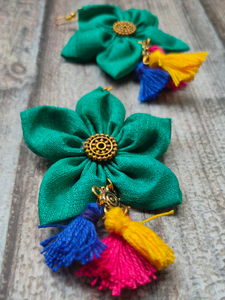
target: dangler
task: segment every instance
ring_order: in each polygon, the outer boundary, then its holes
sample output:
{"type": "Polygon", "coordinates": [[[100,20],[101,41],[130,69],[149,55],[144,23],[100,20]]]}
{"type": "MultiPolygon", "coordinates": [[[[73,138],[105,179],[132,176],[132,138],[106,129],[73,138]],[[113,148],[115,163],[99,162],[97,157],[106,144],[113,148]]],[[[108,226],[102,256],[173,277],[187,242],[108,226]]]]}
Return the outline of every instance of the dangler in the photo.
{"type": "Polygon", "coordinates": [[[170,263],[174,263],[175,256],[173,251],[149,228],[143,225],[142,223],[146,222],[156,217],[174,213],[174,210],[167,213],[156,216],[141,222],[134,222],[127,216],[124,213],[118,206],[106,212],[105,219],[105,226],[108,232],[112,233],[113,232],[120,235],[135,249],[143,256],[153,265],[160,271],[163,267],[166,268],[170,263]]]}
{"type": "Polygon", "coordinates": [[[167,72],[163,70],[150,68],[147,66],[142,63],[144,62],[140,62],[135,70],[137,76],[140,81],[140,87],[139,98],[137,98],[141,101],[151,100],[157,97],[160,91],[168,84],[170,77],[170,76],[167,72]]]}
{"type": "Polygon", "coordinates": [[[79,271],[76,272],[76,275],[81,275],[89,277],[95,277],[91,284],[93,287],[99,280],[100,282],[98,289],[101,290],[104,288],[108,288],[112,290],[112,295],[116,296],[120,296],[121,289],[126,288],[135,289],[139,286],[151,282],[151,276],[153,279],[157,279],[155,275],[156,269],[143,257],[121,236],[112,232],[108,237],[101,241],[107,246],[107,248],[100,257],[99,259],[96,259],[82,267],[79,271]]]}
{"type": "Polygon", "coordinates": [[[148,64],[152,68],[159,68],[159,67],[163,69],[169,73],[176,87],[178,87],[179,83],[183,81],[188,82],[194,80],[194,77],[202,63],[206,58],[208,52],[195,53],[181,54],[174,53],[168,54],[163,54],[161,51],[157,50],[148,55],[148,61],[144,61],[144,64],[148,64]]]}
{"type": "Polygon", "coordinates": [[[129,207],[124,206],[116,195],[111,181],[109,180],[110,184],[105,188],[93,187],[93,191],[97,196],[99,205],[104,205],[105,216],[104,218],[105,226],[110,235],[101,241],[108,247],[102,254],[99,259],[95,259],[76,272],[76,275],[84,275],[90,277],[95,277],[91,285],[95,285],[99,279],[100,283],[98,289],[100,290],[106,287],[112,290],[112,295],[119,295],[122,288],[129,288],[134,289],[151,281],[151,277],[156,280],[155,274],[156,270],[152,265],[155,265],[158,271],[174,262],[175,257],[173,252],[152,230],[142,224],[143,223],[163,215],[173,214],[173,211],[163,214],[157,215],[142,222],[134,222],[126,215],[129,207]]]}
{"type": "Polygon", "coordinates": [[[103,214],[103,207],[98,205],[97,203],[92,203],[87,205],[87,206],[83,213],[67,225],[42,225],[38,227],[40,228],[53,227],[64,228],[64,230],[49,238],[40,243],[44,248],[41,254],[44,253],[45,261],[47,265],[51,268],[53,272],[57,271],[62,266],[68,267],[74,260],[77,260],[84,264],[94,259],[94,257],[99,258],[104,249],[106,249],[106,245],[99,241],[96,232],[94,225],[103,214]]]}
{"type": "Polygon", "coordinates": [[[175,93],[178,88],[181,89],[187,86],[186,82],[181,81],[177,87],[173,82],[169,73],[161,68],[153,68],[149,67],[149,58],[151,54],[158,50],[160,52],[164,55],[165,51],[160,47],[155,45],[151,46],[150,43],[150,39],[143,42],[139,42],[142,46],[142,50],[143,62],[139,63],[135,70],[137,76],[140,81],[140,85],[139,100],[144,101],[152,100],[158,96],[160,91],[165,87],[172,89],[175,93]]]}

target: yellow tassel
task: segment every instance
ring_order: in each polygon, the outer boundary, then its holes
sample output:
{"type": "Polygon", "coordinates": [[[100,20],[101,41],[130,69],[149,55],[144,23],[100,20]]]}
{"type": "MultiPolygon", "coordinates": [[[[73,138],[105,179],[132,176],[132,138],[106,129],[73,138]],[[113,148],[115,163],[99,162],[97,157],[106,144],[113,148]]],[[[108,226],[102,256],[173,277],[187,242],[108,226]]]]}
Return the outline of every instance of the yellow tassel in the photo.
{"type": "Polygon", "coordinates": [[[178,86],[181,81],[189,82],[193,80],[195,75],[198,71],[198,69],[201,65],[203,61],[205,61],[208,52],[195,53],[189,54],[178,54],[174,53],[170,54],[163,54],[160,50],[156,50],[149,55],[149,59],[143,63],[148,64],[152,68],[156,68],[160,67],[168,72],[172,78],[175,85],[178,86]]]}
{"type": "Polygon", "coordinates": [[[108,232],[112,233],[113,231],[117,234],[122,235],[125,240],[144,257],[153,265],[157,267],[158,270],[160,270],[164,267],[166,268],[170,263],[174,263],[175,256],[173,251],[164,243],[162,239],[157,236],[151,229],[141,224],[147,221],[163,215],[172,214],[173,211],[164,214],[158,215],[141,222],[137,222],[131,221],[129,217],[125,215],[120,206],[115,208],[111,208],[108,212],[105,213],[105,226],[108,232]]]}

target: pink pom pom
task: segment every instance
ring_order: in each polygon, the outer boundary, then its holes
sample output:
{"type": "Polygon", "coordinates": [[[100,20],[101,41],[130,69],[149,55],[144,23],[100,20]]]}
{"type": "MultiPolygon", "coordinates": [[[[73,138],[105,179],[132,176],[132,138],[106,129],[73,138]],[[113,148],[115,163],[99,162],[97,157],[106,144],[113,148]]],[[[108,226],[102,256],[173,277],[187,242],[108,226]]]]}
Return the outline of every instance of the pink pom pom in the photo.
{"type": "Polygon", "coordinates": [[[138,285],[143,285],[147,283],[152,282],[150,276],[154,279],[156,279],[155,273],[156,269],[144,258],[121,236],[113,233],[106,238],[101,241],[106,245],[107,245],[107,249],[103,252],[99,259],[94,260],[84,266],[78,271],[77,270],[76,275],[84,275],[90,277],[96,277],[92,283],[92,287],[100,278],[100,285],[97,289],[101,290],[106,287],[112,290],[112,295],[119,296],[122,288],[136,289],[138,285]]]}
{"type": "Polygon", "coordinates": [[[188,84],[182,81],[179,83],[178,87],[177,88],[173,81],[170,81],[167,85],[166,87],[170,89],[174,89],[173,90],[175,93],[178,89],[182,89],[186,87],[187,85],[188,84]]]}
{"type": "Polygon", "coordinates": [[[165,51],[163,50],[164,49],[156,45],[154,45],[152,46],[148,49],[149,54],[150,53],[151,53],[157,50],[158,50],[162,53],[165,54],[165,51]]]}

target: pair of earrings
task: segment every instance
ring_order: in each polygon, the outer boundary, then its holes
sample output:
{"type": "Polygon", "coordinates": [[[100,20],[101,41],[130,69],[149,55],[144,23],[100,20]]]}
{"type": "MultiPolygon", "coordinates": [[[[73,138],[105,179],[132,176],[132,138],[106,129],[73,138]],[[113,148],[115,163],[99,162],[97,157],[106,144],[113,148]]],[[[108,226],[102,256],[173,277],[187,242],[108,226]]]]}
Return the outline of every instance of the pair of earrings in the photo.
{"type": "MultiPolygon", "coordinates": [[[[110,89],[100,87],[81,98],[77,103],[76,111],[55,107],[43,106],[30,109],[21,113],[22,124],[24,139],[28,147],[36,154],[47,158],[54,163],[44,176],[39,193],[39,210],[40,228],[57,227],[63,230],[41,243],[47,265],[55,271],[64,266],[69,266],[75,259],[85,264],[76,274],[95,277],[93,284],[100,280],[99,290],[106,287],[112,290],[113,295],[119,295],[122,288],[135,288],[156,278],[155,272],[175,261],[174,253],[155,233],[141,224],[162,215],[158,215],[142,222],[132,222],[127,214],[130,206],[139,209],[153,210],[175,206],[182,203],[182,196],[177,178],[171,170],[157,160],[168,148],[171,137],[171,119],[155,118],[148,114],[133,114],[125,120],[125,109],[122,103],[109,92],[110,89]],[[94,224],[102,217],[110,235],[102,241],[98,239],[94,224]],[[122,198],[122,204],[115,191],[114,184],[122,198]]],[[[61,55],[67,60],[82,63],[95,59],[100,68],[116,79],[121,78],[134,70],[141,82],[139,101],[152,100],[166,86],[175,90],[184,86],[193,79],[207,53],[185,54],[172,53],[190,50],[185,43],[165,33],[158,29],[158,19],[148,11],[132,9],[122,12],[118,7],[109,5],[85,6],[78,10],[79,29],[70,40],[63,50],[61,55]]],[[[61,25],[77,19],[74,13],[56,25],[61,25]]]]}

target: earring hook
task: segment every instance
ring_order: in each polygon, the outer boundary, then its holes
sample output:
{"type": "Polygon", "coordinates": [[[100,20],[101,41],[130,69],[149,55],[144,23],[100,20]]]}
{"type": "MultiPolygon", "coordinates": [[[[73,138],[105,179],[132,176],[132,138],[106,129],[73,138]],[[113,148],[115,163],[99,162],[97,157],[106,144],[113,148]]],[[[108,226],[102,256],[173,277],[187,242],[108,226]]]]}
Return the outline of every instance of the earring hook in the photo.
{"type": "Polygon", "coordinates": [[[77,12],[81,9],[83,8],[79,8],[76,12],[71,12],[70,15],[66,16],[60,16],[55,19],[55,24],[58,26],[62,25],[78,20],[78,17],[76,17],[77,12]],[[62,20],[63,19],[65,20],[62,22],[58,22],[58,20],[62,20]]]}

